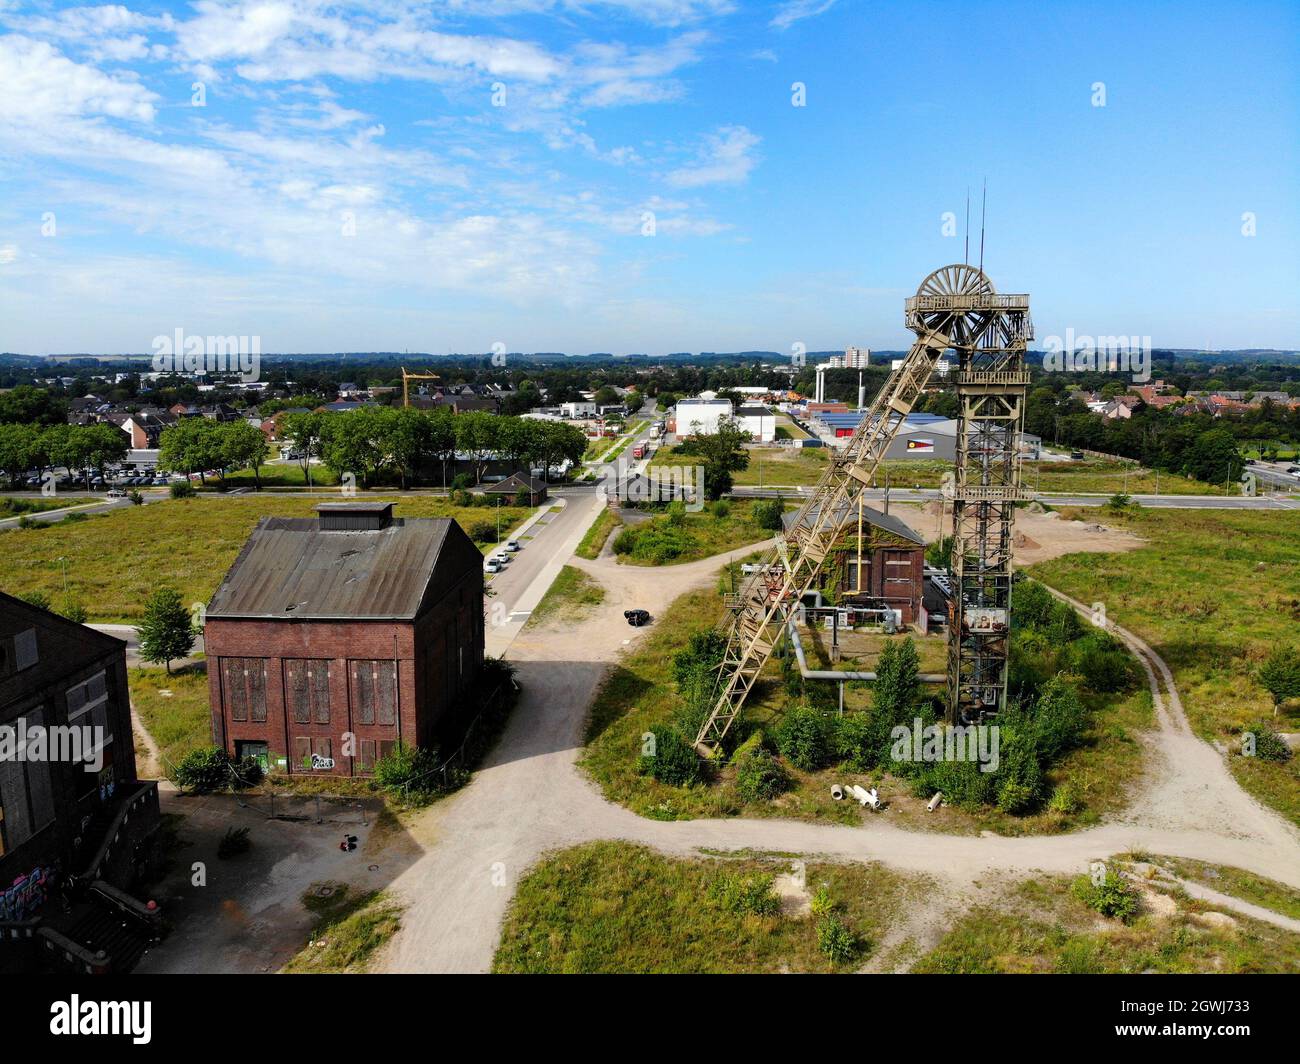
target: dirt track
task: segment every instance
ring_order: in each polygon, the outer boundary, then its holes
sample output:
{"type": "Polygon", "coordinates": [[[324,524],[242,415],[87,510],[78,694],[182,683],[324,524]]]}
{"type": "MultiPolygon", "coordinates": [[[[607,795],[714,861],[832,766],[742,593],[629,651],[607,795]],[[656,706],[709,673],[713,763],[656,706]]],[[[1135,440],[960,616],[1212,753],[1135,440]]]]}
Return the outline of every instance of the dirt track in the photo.
{"type": "MultiPolygon", "coordinates": [[[[608,589],[604,604],[580,625],[524,631],[510,648],[524,689],[521,705],[488,763],[465,790],[431,809],[413,829],[426,851],[393,885],[410,904],[402,929],[381,964],[390,971],[487,971],[509,899],[520,875],[545,851],[594,839],[617,838],[640,842],[671,854],[694,855],[702,848],[777,850],[855,860],[878,860],[905,871],[929,874],[937,883],[936,900],[996,890],[1009,879],[1041,872],[1072,873],[1085,871],[1090,861],[1131,850],[1230,864],[1300,888],[1300,833],[1245,794],[1234,782],[1220,754],[1191,734],[1168,668],[1142,641],[1120,628],[1114,631],[1140,656],[1155,698],[1158,727],[1146,736],[1148,770],[1127,810],[1113,821],[1083,832],[1051,837],[942,836],[899,829],[885,815],[857,828],[791,821],[734,819],[652,822],[606,801],[576,767],[586,709],[607,667],[645,632],[626,627],[621,612],[633,604],[659,614],[681,593],[712,581],[725,558],[745,556],[750,548],[683,566],[652,568],[620,566],[612,559],[571,560],[608,589]]],[[[1046,550],[1077,551],[1077,529],[1055,540],[1028,520],[1021,527],[1046,550]]],[[[1087,533],[1106,549],[1124,549],[1108,533],[1087,533]]]]}

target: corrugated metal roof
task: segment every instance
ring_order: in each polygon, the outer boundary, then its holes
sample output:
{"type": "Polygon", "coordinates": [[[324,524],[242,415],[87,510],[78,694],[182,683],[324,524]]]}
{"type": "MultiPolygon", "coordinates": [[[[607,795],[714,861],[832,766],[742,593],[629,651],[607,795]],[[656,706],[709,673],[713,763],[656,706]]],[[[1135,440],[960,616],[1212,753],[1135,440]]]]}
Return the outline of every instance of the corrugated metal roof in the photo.
{"type": "Polygon", "coordinates": [[[455,521],[448,518],[394,519],[391,525],[376,531],[322,531],[316,518],[264,517],[250,536],[207,609],[207,617],[412,619],[417,615],[455,521]]]}

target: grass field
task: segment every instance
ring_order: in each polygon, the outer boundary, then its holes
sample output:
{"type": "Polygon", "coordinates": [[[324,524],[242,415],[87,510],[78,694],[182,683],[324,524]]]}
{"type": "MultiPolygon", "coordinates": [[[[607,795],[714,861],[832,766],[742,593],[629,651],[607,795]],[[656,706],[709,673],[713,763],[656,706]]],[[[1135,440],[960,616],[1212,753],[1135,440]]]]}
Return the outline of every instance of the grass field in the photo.
{"type": "Polygon", "coordinates": [[[790,860],[746,858],[699,860],[670,859],[629,843],[606,841],[580,846],[548,856],[523,878],[510,907],[492,970],[501,973],[748,973],[852,971],[868,960],[915,884],[875,864],[809,863],[803,871],[808,893],[821,890],[834,916],[856,940],[852,953],[834,964],[818,947],[819,915],[791,910],[757,914],[727,901],[719,889],[724,883],[790,873],[790,860]]]}
{"type": "MultiPolygon", "coordinates": [[[[1192,728],[1204,739],[1223,742],[1235,751],[1228,761],[1239,782],[1252,794],[1300,824],[1300,759],[1279,763],[1239,755],[1241,731],[1258,720],[1272,720],[1272,700],[1252,679],[1255,670],[1272,648],[1289,646],[1300,655],[1300,521],[1293,511],[1138,510],[1129,514],[1108,516],[1108,522],[1141,535],[1148,545],[1128,553],[1067,556],[1033,566],[1030,573],[1084,602],[1104,602],[1108,617],[1144,638],[1171,667],[1192,728]]],[[[1285,706],[1276,724],[1281,731],[1300,731],[1300,702],[1285,706]]],[[[1063,519],[1089,519],[1086,512],[1062,511],[1063,519]]]]}
{"type": "Polygon", "coordinates": [[[588,560],[594,560],[600,553],[611,532],[620,526],[622,522],[615,512],[607,508],[601,512],[585,533],[575,551],[578,557],[588,560]]]}
{"type": "MultiPolygon", "coordinates": [[[[919,960],[912,971],[922,973],[1064,973],[1300,973],[1300,935],[1232,913],[1217,917],[1218,908],[1173,892],[1171,912],[1144,911],[1128,924],[1101,916],[1073,895],[1070,877],[1049,877],[1021,882],[1000,905],[975,907],[960,918],[935,949],[919,960]]],[[[1159,904],[1170,910],[1170,900],[1159,904]]]]}
{"type": "Polygon", "coordinates": [[[753,519],[753,502],[748,500],[725,500],[717,503],[706,503],[701,511],[684,513],[680,525],[672,526],[669,516],[661,514],[644,523],[630,524],[615,535],[614,548],[617,552],[630,541],[635,544],[648,534],[661,533],[672,541],[672,553],[642,552],[636,548],[618,554],[618,560],[623,564],[648,565],[680,564],[716,555],[771,538],[774,533],[759,526],[753,519]]]}
{"type": "Polygon", "coordinates": [[[1189,859],[1163,856],[1155,858],[1142,854],[1124,855],[1131,860],[1148,861],[1167,869],[1180,878],[1197,883],[1207,888],[1239,898],[1293,919],[1300,919],[1300,891],[1241,869],[1189,859]]]}
{"type": "MultiPolygon", "coordinates": [[[[301,465],[295,463],[263,466],[260,472],[260,483],[263,488],[286,487],[307,487],[307,480],[301,465]]],[[[323,465],[312,465],[311,470],[311,486],[316,487],[334,486],[339,483],[337,474],[323,465]]],[[[247,487],[255,484],[252,470],[244,469],[228,473],[225,478],[226,485],[230,487],[247,487]]],[[[214,487],[220,482],[214,478],[209,478],[208,487],[214,487]]]]}
{"type": "Polygon", "coordinates": [[[145,728],[158,747],[164,759],[162,770],[167,775],[190,751],[212,745],[207,672],[200,668],[177,669],[169,676],[163,668],[138,667],[128,670],[128,683],[132,704],[145,728]]]}
{"type": "MultiPolygon", "coordinates": [[[[149,592],[166,583],[178,588],[185,603],[208,601],[257,522],[263,516],[310,516],[322,499],[266,494],[225,498],[194,498],[119,509],[46,528],[7,530],[1,535],[0,586],[13,595],[40,589],[57,601],[63,600],[63,557],[66,562],[69,595],[86,606],[91,621],[139,621],[149,592]]],[[[425,496],[363,495],[357,497],[370,501],[394,501],[397,517],[453,516],[473,536],[475,526],[492,524],[488,548],[495,547],[496,510],[482,507],[455,508],[447,500],[425,496]]],[[[527,508],[501,507],[502,534],[530,515],[527,508]]]]}
{"type": "MultiPolygon", "coordinates": [[[[793,788],[773,800],[745,802],[735,792],[731,769],[724,767],[717,782],[684,787],[668,785],[638,771],[642,737],[652,725],[672,722],[681,699],[670,677],[673,655],[688,644],[691,634],[716,625],[724,613],[721,598],[715,589],[700,589],[676,599],[640,646],[616,665],[593,702],[581,764],[610,799],[654,820],[725,816],[774,817],[856,824],[868,815],[855,803],[837,802],[830,796],[831,783],[854,782],[876,787],[890,808],[886,815],[892,824],[922,830],[972,834],[988,829],[1006,835],[1055,833],[1087,826],[1122,807],[1143,764],[1138,734],[1154,722],[1150,698],[1147,692],[1102,696],[1081,690],[1080,696],[1091,711],[1083,743],[1068,753],[1046,773],[1052,786],[1069,781],[1081,798],[1081,807],[1069,815],[1046,808],[1016,817],[992,807],[969,811],[945,805],[932,814],[911,792],[909,782],[885,773],[857,775],[834,767],[807,773],[786,764],[793,788]]],[[[744,718],[770,732],[780,720],[787,697],[775,660],[769,662],[746,707],[744,718]]],[[[858,655],[843,658],[841,668],[866,670],[875,658],[869,651],[891,637],[855,636],[858,655]]],[[[852,680],[845,685],[845,712],[866,711],[871,705],[871,684],[852,680]]],[[[801,638],[814,665],[826,665],[829,634],[804,632],[801,638]]],[[[923,671],[944,671],[941,639],[920,641],[923,671]]]]}
{"type": "MultiPolygon", "coordinates": [[[[1211,484],[1163,472],[1159,474],[1127,463],[1099,460],[1053,462],[1026,461],[1022,468],[1022,481],[1028,488],[1046,493],[1111,494],[1153,494],[1170,495],[1225,495],[1224,483],[1211,484]]],[[[733,475],[735,485],[772,487],[809,486],[817,484],[828,462],[828,448],[751,448],[748,468],[733,475]]],[[[876,486],[884,488],[887,474],[891,487],[932,489],[940,487],[943,475],[953,468],[952,463],[938,460],[912,459],[886,461],[876,473],[876,486]]],[[[676,454],[673,447],[660,452],[652,464],[674,465],[690,462],[692,457],[676,454]]],[[[1239,494],[1239,486],[1231,485],[1226,494],[1239,494]]]]}
{"type": "Polygon", "coordinates": [[[589,610],[603,602],[605,595],[603,587],[578,568],[566,565],[561,570],[529,617],[527,626],[537,626],[549,622],[568,622],[577,620],[589,610]]]}

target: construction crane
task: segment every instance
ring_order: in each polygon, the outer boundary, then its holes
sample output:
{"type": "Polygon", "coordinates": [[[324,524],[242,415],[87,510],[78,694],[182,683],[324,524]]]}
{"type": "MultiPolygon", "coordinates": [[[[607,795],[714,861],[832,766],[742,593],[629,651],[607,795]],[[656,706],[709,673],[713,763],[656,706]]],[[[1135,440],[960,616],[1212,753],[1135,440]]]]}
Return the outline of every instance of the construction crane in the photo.
{"type": "Polygon", "coordinates": [[[756,571],[726,603],[731,611],[726,650],[716,679],[714,706],[696,736],[695,747],[702,756],[714,757],[776,646],[787,615],[815,585],[827,555],[852,523],[884,455],[928,385],[936,364],[949,349],[957,354],[956,370],[948,375],[960,398],[955,471],[943,485],[953,510],[953,605],[949,623],[948,714],[950,721],[979,720],[1005,707],[1010,605],[1013,504],[1033,496],[1020,487],[1019,441],[1028,379],[1023,357],[1032,332],[1027,295],[999,295],[981,269],[962,263],[936,269],[905,302],[905,321],[917,339],[884,384],[844,450],[832,456],[816,488],[756,571]]]}
{"type": "Polygon", "coordinates": [[[403,407],[409,407],[409,386],[408,382],[412,380],[422,380],[437,381],[441,379],[438,375],[430,373],[408,373],[404,366],[401,370],[402,375],[403,393],[403,407]]]}

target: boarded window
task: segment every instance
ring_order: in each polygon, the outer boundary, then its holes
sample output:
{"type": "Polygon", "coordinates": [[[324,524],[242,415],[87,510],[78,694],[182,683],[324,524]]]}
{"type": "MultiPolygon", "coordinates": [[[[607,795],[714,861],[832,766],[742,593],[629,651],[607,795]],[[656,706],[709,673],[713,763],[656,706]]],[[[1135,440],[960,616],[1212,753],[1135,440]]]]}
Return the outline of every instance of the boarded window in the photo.
{"type": "Polygon", "coordinates": [[[300,770],[310,770],[312,747],[310,738],[300,736],[293,739],[293,767],[300,770]]]}
{"type": "Polygon", "coordinates": [[[285,659],[284,667],[286,698],[293,721],[300,724],[330,724],[329,659],[285,659]]]}
{"type": "Polygon", "coordinates": [[[377,745],[375,740],[369,739],[361,739],[359,743],[359,750],[358,767],[360,771],[367,772],[373,771],[377,755],[377,745]]]}
{"type": "Polygon", "coordinates": [[[262,723],[266,722],[266,661],[259,658],[221,658],[221,681],[227,708],[231,721],[251,721],[262,723]]]}
{"type": "Polygon", "coordinates": [[[391,726],[396,722],[396,666],[393,661],[385,659],[372,660],[355,660],[349,663],[352,683],[352,703],[355,723],[365,725],[377,724],[391,726]]]}
{"type": "Polygon", "coordinates": [[[380,760],[391,756],[396,746],[396,742],[392,740],[380,740],[378,743],[378,755],[380,760]]]}

